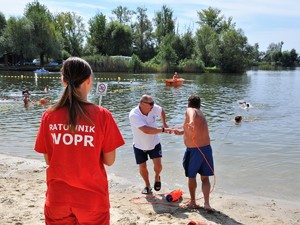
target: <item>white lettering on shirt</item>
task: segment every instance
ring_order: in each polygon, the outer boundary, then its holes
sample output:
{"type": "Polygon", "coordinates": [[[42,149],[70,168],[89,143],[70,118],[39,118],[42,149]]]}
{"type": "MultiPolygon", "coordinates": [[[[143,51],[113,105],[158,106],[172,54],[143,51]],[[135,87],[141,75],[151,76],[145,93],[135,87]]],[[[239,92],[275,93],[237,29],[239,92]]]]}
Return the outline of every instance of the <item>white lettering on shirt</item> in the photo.
{"type": "Polygon", "coordinates": [[[59,133],[58,132],[57,137],[55,133],[51,133],[53,140],[54,144],[57,144],[58,146],[61,137],[61,133],[59,133]]]}
{"type": "Polygon", "coordinates": [[[63,143],[67,145],[71,145],[69,144],[73,143],[73,136],[70,134],[64,134],[63,137],[63,143]]]}
{"type": "Polygon", "coordinates": [[[87,146],[88,143],[91,147],[94,147],[93,140],[93,136],[86,135],[84,141],[84,146],[87,146]]]}
{"type": "MultiPolygon", "coordinates": [[[[81,125],[76,125],[75,130],[75,131],[91,133],[95,133],[95,126],[81,125]]],[[[49,124],[49,127],[50,131],[59,131],[63,130],[65,131],[69,130],[69,128],[70,126],[66,124],[49,124]]]]}
{"type": "MultiPolygon", "coordinates": [[[[76,131],[81,133],[64,133],[56,132],[51,133],[52,138],[55,145],[63,144],[68,145],[73,145],[77,146],[82,143],[84,147],[94,147],[94,136],[90,135],[84,133],[95,133],[95,126],[83,125],[76,125],[75,130],[76,131]]],[[[65,124],[49,124],[49,130],[52,131],[68,131],[70,126],[65,124]]]]}
{"type": "Polygon", "coordinates": [[[88,135],[72,134],[66,133],[64,134],[60,133],[51,133],[53,139],[53,143],[57,145],[61,144],[62,143],[66,145],[70,145],[73,144],[78,147],[79,143],[83,143],[84,148],[85,147],[90,146],[90,147],[94,147],[93,140],[94,140],[93,136],[88,135]]]}

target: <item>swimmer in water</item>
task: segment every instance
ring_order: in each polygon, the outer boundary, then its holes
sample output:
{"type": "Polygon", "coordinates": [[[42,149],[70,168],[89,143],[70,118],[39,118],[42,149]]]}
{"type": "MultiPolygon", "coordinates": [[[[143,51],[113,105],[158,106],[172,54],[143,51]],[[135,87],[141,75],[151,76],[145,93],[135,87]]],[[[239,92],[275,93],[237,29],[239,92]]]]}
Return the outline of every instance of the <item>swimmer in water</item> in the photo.
{"type": "Polygon", "coordinates": [[[30,94],[29,90],[27,89],[25,90],[23,90],[22,93],[23,96],[29,96],[30,94]]]}
{"type": "Polygon", "coordinates": [[[238,115],[240,116],[236,116],[234,120],[235,120],[235,124],[240,124],[242,120],[242,116],[238,115]]]}
{"type": "Polygon", "coordinates": [[[241,108],[246,109],[248,109],[252,107],[250,103],[245,101],[240,101],[239,104],[242,104],[241,108]]]}
{"type": "Polygon", "coordinates": [[[22,91],[23,99],[24,104],[29,104],[27,103],[31,102],[30,97],[29,99],[30,94],[27,88],[26,90],[22,91]]]}
{"type": "Polygon", "coordinates": [[[30,104],[28,103],[32,101],[29,99],[29,96],[24,96],[23,99],[24,104],[30,104]]]}
{"type": "Polygon", "coordinates": [[[46,85],[44,91],[45,93],[49,93],[50,91],[50,89],[48,85],[46,85]]]}

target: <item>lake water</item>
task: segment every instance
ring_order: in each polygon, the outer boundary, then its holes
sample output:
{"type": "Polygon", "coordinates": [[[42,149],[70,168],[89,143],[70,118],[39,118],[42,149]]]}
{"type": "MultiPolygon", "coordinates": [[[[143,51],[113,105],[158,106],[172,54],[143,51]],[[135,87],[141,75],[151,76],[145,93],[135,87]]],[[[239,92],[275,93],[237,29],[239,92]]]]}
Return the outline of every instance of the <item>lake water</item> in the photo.
{"type": "MultiPolygon", "coordinates": [[[[186,81],[183,86],[176,88],[166,86],[163,80],[167,78],[165,74],[148,74],[144,75],[130,74],[95,74],[95,79],[93,91],[89,96],[89,100],[98,104],[99,98],[95,92],[97,82],[106,82],[108,86],[108,94],[102,98],[102,105],[110,110],[118,124],[126,142],[118,151],[116,163],[107,170],[111,176],[116,176],[124,186],[137,185],[142,189],[143,183],[138,172],[138,168],[135,162],[132,147],[132,136],[128,118],[129,111],[138,104],[139,99],[142,94],[151,94],[154,98],[156,103],[164,107],[166,112],[168,125],[172,127],[179,127],[183,122],[188,97],[192,94],[199,94],[202,100],[202,109],[208,121],[215,161],[216,182],[215,191],[221,193],[267,197],[300,203],[300,139],[300,68],[290,71],[249,71],[244,74],[235,75],[209,74],[180,74],[186,81]],[[236,115],[240,115],[244,118],[240,125],[235,125],[233,120],[236,115]],[[243,100],[250,102],[250,108],[245,109],[238,103],[243,100]]],[[[34,152],[33,147],[41,116],[45,109],[38,102],[41,97],[49,99],[54,102],[58,100],[63,90],[58,73],[52,73],[46,76],[35,77],[33,73],[0,71],[0,153],[43,160],[42,156],[34,152]],[[38,101],[31,103],[26,109],[21,99],[21,91],[28,88],[31,93],[31,99],[38,101]],[[43,89],[48,84],[50,88],[50,93],[46,94],[43,89]]],[[[180,188],[188,193],[186,180],[181,163],[185,147],[181,136],[166,134],[160,134],[163,148],[163,166],[162,179],[163,189],[172,190],[176,188],[180,188]]],[[[153,181],[152,162],[149,167],[151,177],[153,181]]],[[[198,192],[201,197],[200,187],[198,192]]]]}

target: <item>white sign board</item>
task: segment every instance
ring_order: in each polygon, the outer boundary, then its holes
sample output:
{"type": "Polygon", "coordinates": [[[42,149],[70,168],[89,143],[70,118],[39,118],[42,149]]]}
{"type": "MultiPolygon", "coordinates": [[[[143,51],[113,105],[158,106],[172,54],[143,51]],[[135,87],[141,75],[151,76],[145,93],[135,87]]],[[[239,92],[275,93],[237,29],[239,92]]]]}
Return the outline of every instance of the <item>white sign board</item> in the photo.
{"type": "Polygon", "coordinates": [[[96,94],[102,96],[106,96],[108,84],[107,83],[103,83],[99,82],[97,83],[96,94]]]}

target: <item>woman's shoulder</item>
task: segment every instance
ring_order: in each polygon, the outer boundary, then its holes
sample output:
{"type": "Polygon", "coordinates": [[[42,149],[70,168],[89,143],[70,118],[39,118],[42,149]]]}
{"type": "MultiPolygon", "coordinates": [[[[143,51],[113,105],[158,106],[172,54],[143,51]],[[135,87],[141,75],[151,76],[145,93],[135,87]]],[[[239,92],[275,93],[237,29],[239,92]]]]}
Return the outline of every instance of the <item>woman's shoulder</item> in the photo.
{"type": "Polygon", "coordinates": [[[87,110],[91,113],[95,112],[99,113],[110,114],[112,113],[107,109],[101,106],[95,105],[96,104],[91,104],[87,106],[87,110]]]}

